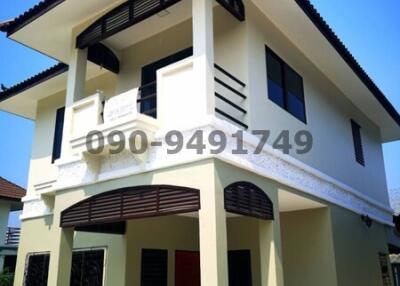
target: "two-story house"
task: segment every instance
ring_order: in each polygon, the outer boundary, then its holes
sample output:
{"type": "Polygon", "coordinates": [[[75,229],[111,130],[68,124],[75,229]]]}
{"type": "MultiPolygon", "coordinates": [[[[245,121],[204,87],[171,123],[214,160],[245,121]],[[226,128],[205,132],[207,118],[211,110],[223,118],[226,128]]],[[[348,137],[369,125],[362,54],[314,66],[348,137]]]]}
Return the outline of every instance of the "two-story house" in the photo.
{"type": "Polygon", "coordinates": [[[9,38],[59,61],[57,65],[0,93],[0,108],[36,121],[36,125],[27,192],[24,203],[15,285],[174,285],[178,286],[267,285],[391,285],[386,228],[392,226],[392,211],[389,205],[381,144],[400,139],[400,116],[313,7],[308,0],[104,0],[89,1],[67,0],[45,0],[15,19],[2,23],[0,28],[9,38]]]}

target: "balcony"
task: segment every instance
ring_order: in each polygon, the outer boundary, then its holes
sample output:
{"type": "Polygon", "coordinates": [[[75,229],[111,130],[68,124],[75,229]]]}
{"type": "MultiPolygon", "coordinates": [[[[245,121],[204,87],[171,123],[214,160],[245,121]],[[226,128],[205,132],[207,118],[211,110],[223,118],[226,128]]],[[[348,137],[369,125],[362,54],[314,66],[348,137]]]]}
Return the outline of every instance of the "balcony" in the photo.
{"type": "Polygon", "coordinates": [[[18,228],[8,227],[4,243],[5,246],[16,246],[19,244],[20,236],[20,228],[18,228]]]}
{"type": "MultiPolygon", "coordinates": [[[[209,115],[206,111],[205,100],[196,94],[198,78],[194,69],[194,59],[190,57],[157,70],[157,80],[142,86],[137,87],[107,99],[104,98],[101,92],[85,98],[76,102],[72,105],[72,117],[70,143],[74,154],[89,155],[88,145],[95,146],[104,145],[104,149],[96,155],[102,156],[108,153],[113,144],[110,134],[117,134],[114,132],[122,132],[125,138],[129,138],[133,131],[139,130],[145,133],[149,145],[158,129],[170,130],[181,129],[195,126],[209,115]],[[94,131],[103,136],[88,136],[89,132],[94,131]]],[[[243,82],[219,65],[215,64],[214,110],[213,115],[230,122],[238,127],[246,130],[249,126],[246,122],[246,96],[243,91],[246,86],[243,82]]]]}

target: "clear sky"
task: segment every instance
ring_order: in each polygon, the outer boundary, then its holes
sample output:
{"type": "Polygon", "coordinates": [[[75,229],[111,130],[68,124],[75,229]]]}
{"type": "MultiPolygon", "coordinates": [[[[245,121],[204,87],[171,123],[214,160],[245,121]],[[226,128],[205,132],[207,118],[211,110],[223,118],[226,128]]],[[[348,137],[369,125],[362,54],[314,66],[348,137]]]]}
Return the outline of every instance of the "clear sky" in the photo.
{"type": "MultiPolygon", "coordinates": [[[[320,0],[311,0],[325,19],[376,83],[386,95],[397,109],[400,110],[400,18],[397,13],[400,9],[400,1],[396,0],[375,1],[369,0],[338,0],[334,1],[320,0]]],[[[33,122],[0,111],[0,175],[24,187],[27,183],[28,166],[31,148],[34,126],[33,122]]],[[[55,62],[42,55],[8,39],[2,34],[0,38],[0,83],[9,86],[43,70],[55,62]]],[[[389,189],[400,187],[400,142],[384,144],[384,154],[389,189]]],[[[2,0],[0,12],[0,22],[12,18],[35,5],[39,0],[2,0]]],[[[11,224],[16,224],[16,216],[14,215],[11,220],[11,224]]]]}

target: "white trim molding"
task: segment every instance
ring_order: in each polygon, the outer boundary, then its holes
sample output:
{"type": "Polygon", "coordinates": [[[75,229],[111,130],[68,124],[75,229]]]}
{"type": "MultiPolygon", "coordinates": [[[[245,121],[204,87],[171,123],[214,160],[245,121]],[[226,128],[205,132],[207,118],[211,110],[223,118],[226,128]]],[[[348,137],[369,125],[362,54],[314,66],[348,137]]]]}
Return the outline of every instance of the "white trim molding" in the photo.
{"type": "Polygon", "coordinates": [[[24,197],[22,200],[24,204],[23,210],[21,215],[20,216],[20,220],[25,220],[34,218],[38,218],[46,216],[50,216],[54,214],[53,213],[51,209],[46,203],[44,199],[39,196],[31,196],[29,197],[24,197]]]}
{"type": "Polygon", "coordinates": [[[242,155],[232,154],[232,149],[236,149],[236,140],[231,135],[239,130],[236,126],[210,115],[206,120],[194,127],[183,130],[184,142],[187,142],[195,130],[203,130],[205,139],[213,130],[221,130],[227,135],[227,148],[221,154],[211,155],[209,151],[210,146],[206,143],[207,147],[203,155],[196,154],[195,150],[182,149],[178,154],[167,154],[167,147],[164,140],[166,130],[159,130],[156,134],[154,140],[163,142],[162,147],[149,147],[145,160],[140,160],[128,151],[120,154],[103,156],[95,168],[90,168],[90,161],[84,156],[77,157],[71,160],[65,160],[57,162],[59,169],[59,177],[52,192],[94,184],[105,181],[193,162],[210,158],[215,158],[270,179],[297,190],[350,210],[358,214],[366,215],[383,224],[392,225],[392,209],[343,183],[311,167],[292,157],[274,149],[267,144],[260,154],[254,154],[255,149],[259,142],[258,138],[248,132],[244,132],[243,142],[244,146],[249,152],[242,155]]]}

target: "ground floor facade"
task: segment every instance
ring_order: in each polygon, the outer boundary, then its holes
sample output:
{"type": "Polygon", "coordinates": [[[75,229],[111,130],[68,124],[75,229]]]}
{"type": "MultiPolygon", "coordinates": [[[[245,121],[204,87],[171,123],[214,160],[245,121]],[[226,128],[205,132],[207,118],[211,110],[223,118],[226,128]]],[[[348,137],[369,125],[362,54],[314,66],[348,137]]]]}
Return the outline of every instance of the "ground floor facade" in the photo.
{"type": "MultiPolygon", "coordinates": [[[[23,220],[22,230],[14,285],[178,285],[255,285],[325,285],[391,285],[390,270],[383,260],[389,261],[385,226],[374,221],[370,228],[360,219],[360,215],[338,206],[317,199],[281,184],[215,159],[210,159],[199,162],[163,169],[78,188],[61,191],[48,200],[54,200],[53,215],[23,220]],[[170,213],[163,215],[145,215],[125,220],[121,229],[118,222],[100,226],[99,220],[92,220],[91,225],[66,227],[66,210],[76,210],[69,217],[72,222],[85,205],[82,201],[123,188],[155,185],[184,187],[199,190],[199,210],[186,213],[170,213]],[[271,214],[264,216],[247,210],[245,205],[234,213],[228,211],[225,188],[236,182],[248,182],[257,187],[267,195],[272,207],[271,214]]],[[[132,199],[128,201],[131,206],[135,204],[136,210],[146,208],[146,197],[138,204],[132,199]]],[[[106,209],[109,201],[102,197],[96,197],[106,209]]],[[[261,198],[253,207],[262,209],[261,198]]],[[[116,215],[120,215],[124,210],[115,209],[116,215]]],[[[175,205],[181,205],[181,201],[175,197],[175,205]]],[[[251,201],[251,196],[238,199],[251,201]]],[[[91,210],[99,217],[104,214],[91,210]]]]}

